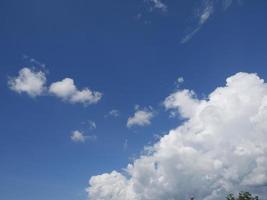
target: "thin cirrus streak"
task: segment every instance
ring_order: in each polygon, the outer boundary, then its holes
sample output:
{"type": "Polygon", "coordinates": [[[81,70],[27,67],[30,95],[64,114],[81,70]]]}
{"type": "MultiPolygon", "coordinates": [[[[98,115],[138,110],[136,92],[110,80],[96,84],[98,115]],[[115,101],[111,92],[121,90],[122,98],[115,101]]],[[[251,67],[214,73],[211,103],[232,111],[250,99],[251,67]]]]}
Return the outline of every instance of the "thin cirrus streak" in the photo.
{"type": "Polygon", "coordinates": [[[191,26],[190,31],[186,33],[184,37],[182,38],[180,42],[183,44],[186,43],[191,40],[196,33],[200,31],[200,30],[203,26],[209,19],[213,15],[219,10],[221,9],[225,11],[226,10],[232,6],[234,2],[237,2],[238,5],[242,5],[244,1],[240,0],[202,0],[200,4],[194,9],[194,13],[195,13],[193,17],[194,19],[195,25],[191,26]]]}

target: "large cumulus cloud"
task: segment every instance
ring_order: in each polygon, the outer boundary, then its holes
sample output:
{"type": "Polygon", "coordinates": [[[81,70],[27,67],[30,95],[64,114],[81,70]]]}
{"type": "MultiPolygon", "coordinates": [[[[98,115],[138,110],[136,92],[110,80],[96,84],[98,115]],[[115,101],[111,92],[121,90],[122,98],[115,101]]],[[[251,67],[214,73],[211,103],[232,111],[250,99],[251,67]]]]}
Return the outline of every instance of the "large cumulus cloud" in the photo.
{"type": "Polygon", "coordinates": [[[248,190],[261,195],[262,199],[266,199],[267,193],[267,174],[267,84],[255,74],[239,73],[226,79],[226,86],[217,88],[205,99],[198,99],[193,91],[187,90],[180,90],[167,97],[164,102],[166,109],[174,109],[187,120],[175,129],[171,130],[155,144],[147,149],[147,151],[121,172],[115,171],[109,173],[91,177],[87,191],[90,200],[186,200],[192,195],[199,199],[208,200],[223,199],[227,192],[236,192],[242,190],[248,190]]]}

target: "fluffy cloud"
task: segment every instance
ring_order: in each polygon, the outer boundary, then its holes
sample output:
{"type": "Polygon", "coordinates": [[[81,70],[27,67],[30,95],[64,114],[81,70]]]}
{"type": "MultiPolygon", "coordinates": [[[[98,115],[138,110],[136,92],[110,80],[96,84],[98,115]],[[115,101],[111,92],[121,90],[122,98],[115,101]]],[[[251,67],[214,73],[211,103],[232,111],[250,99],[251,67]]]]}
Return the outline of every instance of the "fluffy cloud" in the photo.
{"type": "Polygon", "coordinates": [[[136,111],[133,116],[128,118],[127,124],[127,128],[128,126],[129,128],[133,126],[145,126],[150,124],[151,122],[151,120],[154,116],[153,112],[148,109],[144,108],[146,109],[141,110],[138,108],[137,107],[136,111]]]}
{"type": "Polygon", "coordinates": [[[248,190],[261,196],[261,199],[266,200],[267,194],[267,122],[267,84],[255,74],[239,73],[227,78],[225,86],[216,88],[206,99],[198,99],[193,91],[187,90],[177,91],[166,98],[165,103],[166,108],[171,110],[175,109],[186,119],[184,123],[161,138],[159,142],[150,147],[146,148],[146,152],[127,167],[123,172],[113,171],[113,172],[91,177],[87,191],[90,200],[163,200],[175,200],[188,199],[192,195],[198,199],[209,200],[224,199],[226,192],[236,192],[242,190],[248,190]]]}
{"type": "Polygon", "coordinates": [[[165,99],[164,104],[165,108],[168,109],[172,109],[177,108],[177,111],[179,111],[180,115],[185,118],[189,118],[194,115],[195,112],[199,104],[199,100],[195,98],[194,99],[195,94],[194,91],[191,91],[186,89],[172,94],[168,97],[165,99]]]}
{"type": "Polygon", "coordinates": [[[96,136],[94,135],[86,135],[82,132],[78,130],[76,130],[72,132],[71,136],[71,140],[75,142],[82,142],[82,143],[86,141],[87,140],[96,140],[96,136]]]}
{"type": "Polygon", "coordinates": [[[49,90],[50,93],[64,100],[65,101],[72,103],[82,103],[86,105],[96,103],[102,98],[102,94],[100,92],[94,91],[89,90],[91,89],[85,88],[82,90],[78,90],[75,85],[73,79],[69,78],[66,78],[61,81],[56,82],[51,84],[49,90]]]}
{"type": "Polygon", "coordinates": [[[85,142],[86,138],[86,136],[81,132],[77,130],[73,131],[71,136],[71,140],[77,142],[85,142]]]}
{"type": "Polygon", "coordinates": [[[51,84],[48,91],[46,85],[46,74],[42,71],[35,71],[29,68],[23,68],[19,71],[19,75],[16,77],[10,77],[8,81],[8,85],[10,89],[18,93],[27,93],[29,96],[34,97],[42,95],[48,95],[49,93],[60,98],[65,101],[72,103],[81,103],[85,105],[97,103],[102,97],[102,93],[95,91],[91,91],[88,87],[81,90],[78,90],[74,83],[73,79],[69,78],[66,78],[61,81],[55,82],[51,84]]]}
{"type": "Polygon", "coordinates": [[[10,89],[16,92],[21,93],[27,93],[29,96],[34,97],[41,95],[45,91],[46,77],[44,72],[40,71],[35,71],[28,68],[24,68],[19,71],[19,75],[17,77],[13,77],[9,78],[8,83],[10,89]]]}

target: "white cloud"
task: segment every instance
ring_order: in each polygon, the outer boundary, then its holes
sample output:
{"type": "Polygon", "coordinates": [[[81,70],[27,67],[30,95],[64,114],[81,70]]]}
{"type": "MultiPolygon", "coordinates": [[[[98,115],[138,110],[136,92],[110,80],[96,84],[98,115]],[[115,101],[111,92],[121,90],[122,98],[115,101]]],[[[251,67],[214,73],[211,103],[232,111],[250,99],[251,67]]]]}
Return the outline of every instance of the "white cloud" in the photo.
{"type": "Polygon", "coordinates": [[[81,132],[77,130],[76,130],[72,132],[71,139],[72,140],[76,142],[85,142],[86,138],[86,136],[81,132]]]}
{"type": "Polygon", "coordinates": [[[163,11],[167,11],[167,5],[165,4],[160,0],[146,0],[144,1],[150,3],[152,7],[150,8],[152,9],[157,8],[155,9],[159,9],[163,11]]]}
{"type": "Polygon", "coordinates": [[[46,68],[46,64],[34,58],[29,56],[29,55],[24,54],[23,56],[22,54],[22,58],[30,64],[30,65],[42,68],[45,70],[46,68]]]}
{"type": "Polygon", "coordinates": [[[195,12],[196,14],[195,18],[196,18],[198,22],[197,23],[196,27],[184,37],[181,41],[181,43],[185,43],[189,41],[201,28],[207,21],[210,18],[214,11],[214,0],[203,0],[201,6],[198,8],[197,8],[195,12]]]}
{"type": "MultiPolygon", "coordinates": [[[[181,43],[185,43],[191,40],[192,38],[202,27],[209,19],[215,12],[217,9],[222,8],[222,10],[226,10],[232,5],[234,0],[202,0],[200,4],[194,11],[194,16],[196,23],[191,30],[182,38],[181,43]]],[[[242,5],[242,1],[240,0],[236,0],[236,2],[240,5],[242,5]]]]}
{"type": "Polygon", "coordinates": [[[153,112],[152,112],[150,108],[150,110],[145,108],[146,109],[140,110],[138,106],[136,109],[136,111],[133,116],[128,118],[127,124],[127,128],[128,126],[129,128],[133,126],[145,126],[150,124],[151,122],[151,120],[154,116],[153,112]]]}
{"type": "Polygon", "coordinates": [[[85,88],[82,90],[78,90],[74,83],[73,79],[69,78],[66,78],[61,81],[56,82],[51,84],[49,90],[50,93],[64,100],[65,101],[72,103],[82,103],[86,105],[96,103],[102,98],[102,93],[95,91],[94,91],[89,90],[91,89],[85,88]]]}
{"type": "Polygon", "coordinates": [[[194,99],[195,93],[192,91],[190,91],[186,89],[172,94],[168,97],[165,99],[164,104],[165,108],[168,109],[172,109],[177,108],[177,109],[183,118],[189,118],[194,115],[195,112],[199,104],[199,100],[195,98],[194,99]]]}
{"type": "MultiPolygon", "coordinates": [[[[66,78],[61,81],[55,82],[50,85],[48,92],[46,86],[46,73],[42,71],[35,71],[29,68],[23,68],[19,71],[19,75],[16,77],[9,77],[8,84],[9,88],[14,91],[18,93],[27,93],[29,96],[34,97],[42,95],[46,95],[51,94],[58,97],[67,102],[74,103],[81,103],[85,105],[97,103],[102,97],[102,93],[95,91],[91,91],[88,87],[81,90],[78,90],[74,83],[73,79],[69,78],[66,78]]],[[[36,60],[33,61],[37,62],[36,60]]]]}
{"type": "Polygon", "coordinates": [[[182,38],[181,43],[182,44],[186,43],[191,40],[196,33],[200,30],[201,26],[197,26],[194,30],[193,28],[193,31],[192,31],[187,34],[182,38]]]}
{"type": "Polygon", "coordinates": [[[93,121],[92,120],[88,120],[89,128],[92,129],[96,129],[96,123],[93,121]]]}
{"type": "Polygon", "coordinates": [[[177,83],[180,84],[184,82],[184,78],[182,77],[178,77],[177,79],[177,83]]]}
{"type": "Polygon", "coordinates": [[[227,78],[225,86],[216,88],[206,99],[198,99],[193,91],[187,90],[177,91],[166,98],[165,103],[167,109],[175,109],[186,119],[184,123],[180,125],[161,138],[159,142],[150,147],[146,148],[146,152],[121,172],[116,171],[92,177],[89,182],[88,193],[90,200],[160,200],[164,199],[168,200],[187,199],[192,195],[197,199],[210,200],[224,199],[227,192],[237,192],[243,190],[259,194],[262,200],[266,200],[267,194],[267,173],[266,169],[267,163],[267,84],[255,74],[239,73],[227,78]]]}
{"type": "Polygon", "coordinates": [[[51,84],[50,89],[49,87],[49,92],[63,99],[70,99],[76,91],[77,90],[73,80],[69,78],[66,78],[61,81],[56,82],[51,84]]]}
{"type": "Polygon", "coordinates": [[[111,116],[114,117],[118,117],[120,114],[119,110],[115,109],[113,109],[109,111],[108,114],[105,115],[105,117],[111,116]]]}
{"type": "Polygon", "coordinates": [[[45,90],[46,78],[45,73],[41,71],[35,71],[29,68],[23,68],[19,71],[19,75],[16,77],[10,77],[8,81],[9,88],[14,91],[18,93],[27,93],[29,96],[34,97],[41,95],[42,95],[45,90]]]}
{"type": "Polygon", "coordinates": [[[82,143],[86,141],[86,140],[90,140],[92,141],[96,140],[97,137],[94,135],[86,135],[82,132],[78,130],[76,130],[72,132],[71,136],[71,140],[75,142],[82,142],[82,143]]]}
{"type": "Polygon", "coordinates": [[[203,9],[201,9],[197,17],[199,18],[199,25],[202,25],[207,21],[214,11],[214,6],[212,2],[213,1],[205,1],[205,3],[203,4],[205,4],[203,9]]]}
{"type": "Polygon", "coordinates": [[[183,84],[184,80],[184,78],[182,77],[178,77],[175,82],[176,87],[178,88],[183,84]]]}

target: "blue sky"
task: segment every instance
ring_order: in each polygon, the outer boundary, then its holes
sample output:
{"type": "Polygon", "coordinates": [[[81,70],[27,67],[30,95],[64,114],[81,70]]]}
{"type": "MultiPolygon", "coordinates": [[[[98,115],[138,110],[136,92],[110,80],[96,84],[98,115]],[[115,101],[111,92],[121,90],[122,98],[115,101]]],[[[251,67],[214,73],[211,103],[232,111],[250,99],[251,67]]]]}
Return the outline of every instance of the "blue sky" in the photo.
{"type": "Polygon", "coordinates": [[[125,168],[130,161],[139,156],[145,146],[155,142],[155,135],[161,135],[185,121],[179,116],[170,118],[163,105],[164,99],[177,89],[176,79],[183,76],[184,82],[179,84],[179,88],[193,89],[199,98],[204,98],[217,87],[225,85],[225,79],[238,72],[257,73],[262,79],[267,79],[267,54],[266,35],[267,1],[226,1],[230,4],[226,9],[221,5],[224,1],[197,1],[189,0],[179,1],[161,0],[166,7],[149,0],[145,1],[141,0],[132,1],[118,0],[111,1],[87,0],[61,0],[51,1],[29,0],[25,1],[3,0],[0,3],[0,42],[1,46],[0,63],[0,108],[1,112],[0,135],[0,198],[11,200],[19,199],[24,200],[73,200],[88,199],[85,189],[91,176],[125,168]],[[66,78],[71,78],[80,92],[86,87],[92,91],[99,91],[103,95],[100,100],[94,103],[72,102],[71,97],[61,98],[50,91],[31,97],[25,91],[20,93],[10,89],[9,80],[17,78],[19,71],[25,67],[36,73],[42,71],[46,79],[45,87],[49,90],[50,85],[66,78]],[[134,122],[133,126],[127,126],[127,120],[140,110],[152,114],[146,123],[134,122]],[[76,129],[85,135],[85,140],[72,141],[71,135],[76,129]],[[119,116],[107,115],[113,109],[118,110],[119,116]],[[95,122],[96,127],[92,127],[88,121],[95,122]],[[212,6],[212,10],[207,10],[207,6],[212,6]],[[184,40],[188,35],[189,39],[184,40]]]}

